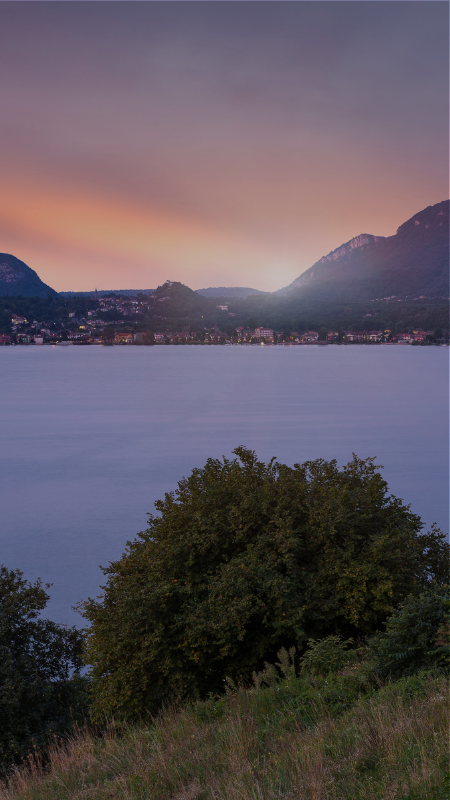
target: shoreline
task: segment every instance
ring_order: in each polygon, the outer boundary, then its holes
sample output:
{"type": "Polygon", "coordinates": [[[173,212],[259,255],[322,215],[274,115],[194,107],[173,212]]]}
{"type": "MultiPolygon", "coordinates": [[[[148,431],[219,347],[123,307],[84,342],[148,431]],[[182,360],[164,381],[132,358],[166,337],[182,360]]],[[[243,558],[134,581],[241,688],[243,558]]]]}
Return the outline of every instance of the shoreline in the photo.
{"type": "Polygon", "coordinates": [[[425,347],[449,347],[449,343],[441,343],[437,344],[431,343],[395,342],[293,342],[286,343],[282,342],[278,343],[268,342],[253,343],[249,342],[197,342],[156,342],[150,345],[131,343],[120,343],[106,344],[98,342],[82,342],[68,341],[66,342],[47,342],[37,344],[33,342],[21,343],[0,343],[0,347],[65,347],[69,346],[84,347],[182,347],[190,346],[224,347],[296,347],[355,346],[362,347],[393,346],[406,347],[404,346],[425,347]]]}

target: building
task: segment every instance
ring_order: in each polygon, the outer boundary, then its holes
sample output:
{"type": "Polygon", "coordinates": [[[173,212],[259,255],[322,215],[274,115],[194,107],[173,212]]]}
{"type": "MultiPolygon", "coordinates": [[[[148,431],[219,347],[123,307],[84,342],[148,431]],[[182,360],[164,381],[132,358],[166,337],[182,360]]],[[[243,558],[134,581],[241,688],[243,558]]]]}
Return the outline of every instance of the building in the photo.
{"type": "Polygon", "coordinates": [[[360,343],[371,342],[381,342],[383,334],[383,331],[364,331],[356,332],[346,331],[345,336],[347,341],[355,343],[356,342],[360,343]]]}
{"type": "Polygon", "coordinates": [[[434,332],[430,331],[425,331],[421,330],[419,331],[413,331],[414,337],[414,341],[420,342],[425,341],[426,341],[427,337],[432,337],[434,332]]]}
{"type": "Polygon", "coordinates": [[[255,329],[254,336],[259,339],[269,340],[273,340],[273,329],[263,328],[264,327],[260,327],[255,329]]]}
{"type": "Polygon", "coordinates": [[[6,334],[0,334],[0,345],[6,345],[11,343],[11,339],[10,335],[6,334]]]}
{"type": "Polygon", "coordinates": [[[298,339],[302,343],[313,343],[318,341],[318,332],[310,330],[309,331],[305,331],[305,333],[298,339]]]}
{"type": "Polygon", "coordinates": [[[134,344],[134,334],[130,333],[116,333],[114,337],[114,344],[134,344]]]}

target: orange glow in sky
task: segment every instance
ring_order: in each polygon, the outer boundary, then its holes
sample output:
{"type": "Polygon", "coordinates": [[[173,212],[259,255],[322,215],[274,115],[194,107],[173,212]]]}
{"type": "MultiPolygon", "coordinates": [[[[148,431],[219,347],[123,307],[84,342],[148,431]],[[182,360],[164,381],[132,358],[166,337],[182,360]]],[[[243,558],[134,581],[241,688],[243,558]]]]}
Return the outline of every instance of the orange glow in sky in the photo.
{"type": "Polygon", "coordinates": [[[389,236],[415,212],[448,197],[448,4],[425,2],[387,2],[208,3],[0,3],[0,67],[2,71],[0,141],[0,250],[21,258],[56,290],[154,288],[169,278],[194,287],[242,285],[270,291],[288,284],[320,257],[362,232],[389,236]]]}

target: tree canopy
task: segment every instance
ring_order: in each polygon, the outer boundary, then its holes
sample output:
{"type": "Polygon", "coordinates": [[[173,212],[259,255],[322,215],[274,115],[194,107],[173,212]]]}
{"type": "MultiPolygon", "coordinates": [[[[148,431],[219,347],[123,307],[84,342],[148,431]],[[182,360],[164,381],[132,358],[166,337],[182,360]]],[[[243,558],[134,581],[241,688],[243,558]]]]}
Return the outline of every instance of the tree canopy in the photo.
{"type": "Polygon", "coordinates": [[[44,749],[52,736],[65,733],[72,725],[78,714],[82,718],[83,692],[82,687],[70,678],[82,668],[82,633],[74,628],[68,629],[49,620],[40,618],[40,612],[45,608],[49,597],[42,582],[28,583],[20,570],[10,570],[0,564],[0,774],[5,772],[13,762],[19,762],[35,747],[44,749]]]}
{"type": "Polygon", "coordinates": [[[114,713],[136,718],[146,710],[154,712],[162,703],[203,696],[222,689],[224,675],[245,680],[267,660],[272,660],[281,646],[304,649],[307,639],[331,635],[364,636],[378,630],[397,604],[409,595],[418,595],[432,579],[442,584],[446,579],[446,543],[438,528],[422,534],[422,521],[398,498],[391,496],[372,458],[354,459],[344,467],[319,459],[290,467],[271,460],[269,465],[257,460],[255,453],[241,446],[234,451],[235,459],[210,460],[178,483],[178,488],[155,503],[158,515],[149,515],[149,528],[129,543],[123,557],[104,570],[107,580],[103,597],[84,604],[83,615],[90,621],[86,657],[93,670],[95,714],[114,713]]]}

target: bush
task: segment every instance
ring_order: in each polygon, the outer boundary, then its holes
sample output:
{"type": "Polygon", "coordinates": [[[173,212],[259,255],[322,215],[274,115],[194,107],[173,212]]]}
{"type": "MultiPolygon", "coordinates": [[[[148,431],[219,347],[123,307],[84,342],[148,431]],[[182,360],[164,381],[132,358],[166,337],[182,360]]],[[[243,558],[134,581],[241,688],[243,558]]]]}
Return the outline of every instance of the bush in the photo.
{"type": "Polygon", "coordinates": [[[261,668],[265,660],[272,662],[281,646],[302,648],[310,637],[369,635],[379,628],[397,603],[411,594],[418,594],[431,577],[444,580],[446,543],[438,529],[421,536],[422,522],[398,499],[390,495],[372,459],[354,459],[340,470],[335,461],[318,460],[289,467],[272,461],[267,465],[257,460],[254,453],[240,446],[234,460],[211,460],[178,483],[178,489],[155,504],[160,516],[149,515],[149,528],[128,545],[123,557],[103,571],[108,579],[103,600],[89,600],[81,612],[90,621],[86,657],[93,670],[95,714],[114,713],[136,718],[146,710],[154,713],[162,704],[222,691],[224,675],[249,681],[253,671],[261,668]]]}
{"type": "Polygon", "coordinates": [[[449,649],[448,632],[448,586],[446,597],[443,587],[431,586],[418,596],[410,596],[396,608],[387,621],[385,632],[378,632],[369,640],[368,647],[369,669],[376,676],[380,678],[390,677],[395,678],[415,673],[422,669],[434,667],[443,669],[448,668],[449,649]]]}
{"type": "Polygon", "coordinates": [[[354,644],[354,639],[349,639],[345,642],[339,635],[331,635],[321,640],[309,639],[307,644],[309,648],[302,659],[301,670],[305,674],[325,676],[331,673],[335,673],[345,667],[355,663],[355,652],[348,649],[354,644]]]}
{"type": "Polygon", "coordinates": [[[46,748],[50,737],[61,735],[71,728],[74,720],[82,718],[83,708],[87,706],[86,680],[76,676],[82,665],[82,633],[74,628],[68,630],[49,620],[39,619],[40,612],[44,609],[49,598],[41,581],[32,584],[25,581],[20,570],[8,570],[4,565],[0,568],[0,774],[5,772],[12,764],[26,757],[30,750],[46,748]]]}

